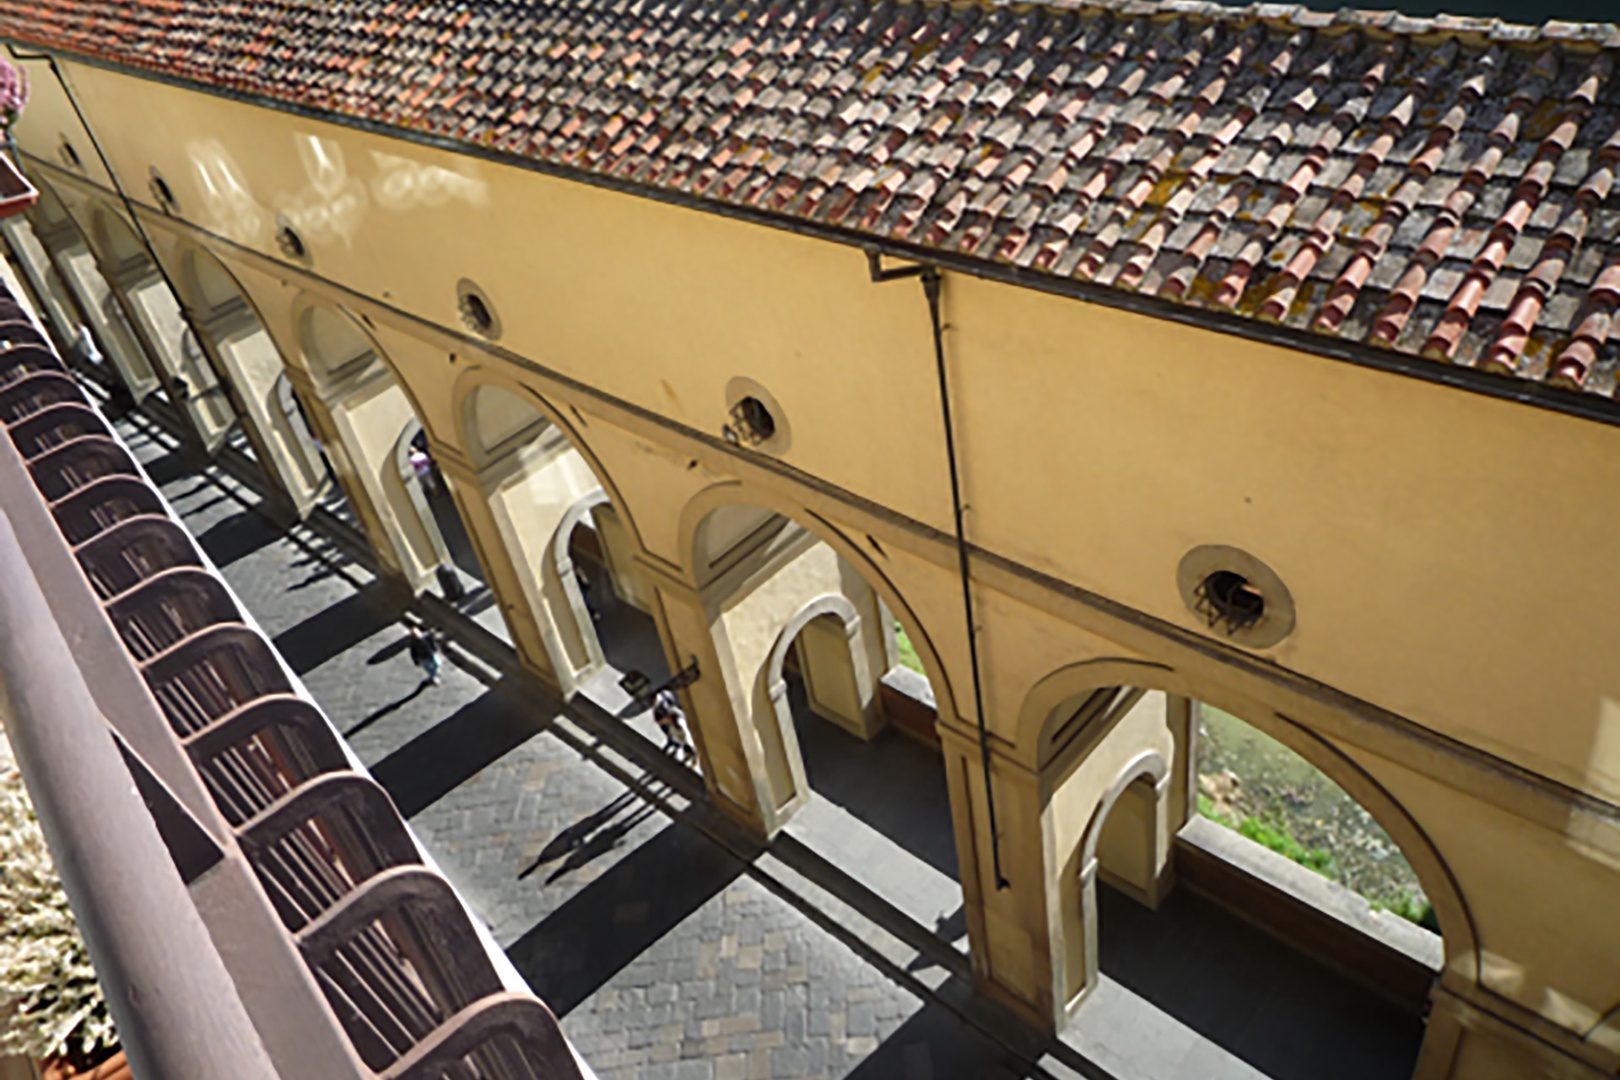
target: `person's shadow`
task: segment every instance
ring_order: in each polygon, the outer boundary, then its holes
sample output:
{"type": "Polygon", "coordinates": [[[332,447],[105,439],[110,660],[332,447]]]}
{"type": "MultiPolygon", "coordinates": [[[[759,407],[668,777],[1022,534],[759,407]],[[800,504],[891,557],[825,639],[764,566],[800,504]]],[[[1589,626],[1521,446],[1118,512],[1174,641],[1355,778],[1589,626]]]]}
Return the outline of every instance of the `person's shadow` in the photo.
{"type": "Polygon", "coordinates": [[[364,717],[352,727],[344,732],[345,737],[351,737],[401,708],[417,697],[433,684],[430,678],[424,677],[420,683],[407,695],[381,707],[364,717]]]}

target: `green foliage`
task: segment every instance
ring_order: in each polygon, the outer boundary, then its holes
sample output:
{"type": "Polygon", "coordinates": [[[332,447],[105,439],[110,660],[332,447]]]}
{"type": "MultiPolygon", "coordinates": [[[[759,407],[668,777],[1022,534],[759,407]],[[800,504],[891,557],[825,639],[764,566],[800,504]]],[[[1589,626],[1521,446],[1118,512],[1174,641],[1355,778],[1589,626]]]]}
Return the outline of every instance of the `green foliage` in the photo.
{"type": "Polygon", "coordinates": [[[1437,934],[1441,932],[1432,903],[1424,899],[1415,898],[1409,894],[1403,893],[1395,901],[1377,906],[1437,934]]]}
{"type": "Polygon", "coordinates": [[[896,620],[895,629],[898,658],[900,665],[921,674],[926,674],[914,646],[900,623],[896,620]]]}
{"type": "Polygon", "coordinates": [[[88,1059],[118,1043],[113,1023],[95,973],[18,774],[0,756],[0,902],[5,919],[0,924],[0,1015],[7,1016],[0,1034],[0,1054],[19,1054],[42,1060],[57,1057],[88,1059]]]}
{"type": "Polygon", "coordinates": [[[1331,852],[1306,846],[1285,829],[1272,826],[1255,817],[1244,817],[1237,829],[1239,834],[1298,864],[1330,878],[1335,874],[1334,858],[1331,852]]]}

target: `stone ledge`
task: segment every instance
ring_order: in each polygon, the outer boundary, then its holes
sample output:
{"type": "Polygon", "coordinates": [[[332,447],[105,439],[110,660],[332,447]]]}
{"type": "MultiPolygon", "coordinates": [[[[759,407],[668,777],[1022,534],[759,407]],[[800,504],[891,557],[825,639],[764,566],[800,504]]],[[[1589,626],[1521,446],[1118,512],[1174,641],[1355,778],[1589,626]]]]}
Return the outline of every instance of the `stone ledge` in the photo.
{"type": "Polygon", "coordinates": [[[1391,913],[1379,911],[1358,894],[1202,817],[1193,817],[1175,838],[1175,865],[1178,880],[1317,959],[1340,970],[1398,1004],[1420,1014],[1425,1009],[1433,982],[1445,962],[1441,937],[1391,913]]]}

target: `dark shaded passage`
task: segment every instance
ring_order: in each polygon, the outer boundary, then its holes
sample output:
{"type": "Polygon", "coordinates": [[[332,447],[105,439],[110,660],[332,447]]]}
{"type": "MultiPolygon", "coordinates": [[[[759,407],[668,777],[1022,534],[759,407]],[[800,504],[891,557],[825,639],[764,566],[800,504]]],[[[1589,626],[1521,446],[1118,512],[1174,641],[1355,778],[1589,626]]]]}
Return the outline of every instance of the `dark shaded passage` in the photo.
{"type": "MultiPolygon", "coordinates": [[[[373,581],[364,586],[360,591],[316,612],[273,638],[272,643],[295,672],[301,676],[397,622],[398,614],[388,602],[392,590],[382,581],[373,581]]],[[[403,649],[407,638],[402,634],[398,648],[403,649]]]]}
{"type": "Polygon", "coordinates": [[[790,704],[810,786],[817,795],[837,805],[934,868],[956,880],[958,866],[946,778],[940,753],[890,728],[867,743],[810,710],[802,680],[792,675],[787,678],[790,704]]]}
{"type": "Polygon", "coordinates": [[[240,513],[223,519],[196,536],[198,544],[220,570],[282,539],[283,532],[266,518],[258,514],[240,513]]]}
{"type": "Polygon", "coordinates": [[[1034,1069],[942,1007],[931,1003],[911,1016],[850,1073],[847,1080],[1009,1080],[1036,1075],[1034,1069]]]}
{"type": "MultiPolygon", "coordinates": [[[[670,931],[737,879],[745,870],[744,864],[703,836],[670,823],[517,940],[506,952],[520,973],[560,1018],[566,1015],[670,931]]],[[[689,984],[697,977],[695,956],[677,962],[667,981],[689,984]]]]}
{"type": "Polygon", "coordinates": [[[406,743],[371,768],[372,776],[390,793],[401,813],[409,819],[542,730],[548,715],[521,701],[521,688],[510,680],[502,681],[424,733],[406,743]]]}
{"type": "Polygon", "coordinates": [[[1177,890],[1154,912],[1106,886],[1098,888],[1100,964],[1104,974],[1274,1080],[1408,1080],[1415,1065],[1424,1023],[1337,973],[1312,960],[1187,889],[1177,890]]]}

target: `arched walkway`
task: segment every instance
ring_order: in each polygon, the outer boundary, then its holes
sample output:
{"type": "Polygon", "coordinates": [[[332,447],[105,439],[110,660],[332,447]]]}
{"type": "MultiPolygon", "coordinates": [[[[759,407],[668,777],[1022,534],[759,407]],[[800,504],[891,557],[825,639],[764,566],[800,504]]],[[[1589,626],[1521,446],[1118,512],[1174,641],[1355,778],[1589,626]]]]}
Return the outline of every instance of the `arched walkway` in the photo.
{"type": "MultiPolygon", "coordinates": [[[[43,279],[52,269],[60,278],[73,310],[63,313],[76,324],[69,334],[76,342],[87,338],[95,354],[114,369],[116,375],[138,402],[161,387],[159,375],[98,262],[97,255],[64,202],[48,182],[34,178],[41,196],[27,217],[39,246],[37,253],[26,242],[13,250],[23,260],[45,256],[46,264],[36,266],[36,276],[43,279]]],[[[82,355],[91,349],[75,348],[82,355]]]]}
{"type": "Polygon", "coordinates": [[[92,234],[105,275],[148,355],[156,359],[169,397],[186,416],[205,450],[215,452],[225,443],[238,419],[227,386],[223,385],[205,350],[208,343],[198,340],[181,309],[180,298],[175,296],[149,251],[127,219],[108,207],[97,207],[92,216],[92,234]]]}
{"type": "Polygon", "coordinates": [[[1440,977],[1441,948],[1421,930],[1392,915],[1378,915],[1353,893],[1197,814],[1198,700],[1241,717],[1306,761],[1357,801],[1394,838],[1429,894],[1442,926],[1444,966],[1453,978],[1472,971],[1473,931],[1465,905],[1443,860],[1407,810],[1346,752],[1274,710],[1186,680],[1164,667],[1128,661],[1097,661],[1061,670],[1034,687],[1022,716],[1038,763],[1044,811],[1042,847],[1051,854],[1054,986],[1076,1038],[1093,1039],[1103,1030],[1141,1029],[1167,1041],[1174,1031],[1192,1031],[1208,1055],[1224,1055],[1283,1080],[1322,1074],[1308,1055],[1292,1062],[1278,1058],[1265,1014],[1280,993],[1292,1001],[1290,1026],[1316,1045],[1358,1063],[1359,1075],[1405,1080],[1417,1065],[1426,997],[1440,977]],[[1320,963],[1325,959],[1407,1000],[1400,1006],[1370,993],[1320,963]],[[1225,942],[1248,941],[1238,962],[1225,942]],[[1257,934],[1244,917],[1260,920],[1270,932],[1257,934]],[[1194,891],[1171,888],[1190,874],[1194,891]]]}
{"type": "Polygon", "coordinates": [[[950,792],[938,745],[933,704],[927,678],[890,676],[898,664],[893,625],[897,615],[933,663],[929,642],[892,586],[835,531],[801,509],[748,501],[749,491],[730,485],[709,490],[691,503],[682,527],[691,547],[688,564],[714,660],[703,662],[718,677],[698,683],[690,694],[711,781],[728,800],[740,801],[726,788],[746,765],[749,790],[740,794],[756,805],[764,831],[802,843],[911,917],[963,948],[967,937],[950,792]]]}
{"type": "Polygon", "coordinates": [[[316,442],[299,415],[284,356],[235,275],[211,251],[188,245],[180,255],[179,286],[188,296],[199,337],[196,345],[207,355],[201,367],[223,371],[241,411],[244,429],[256,458],[299,515],[306,515],[328,495],[328,469],[316,442]]]}

